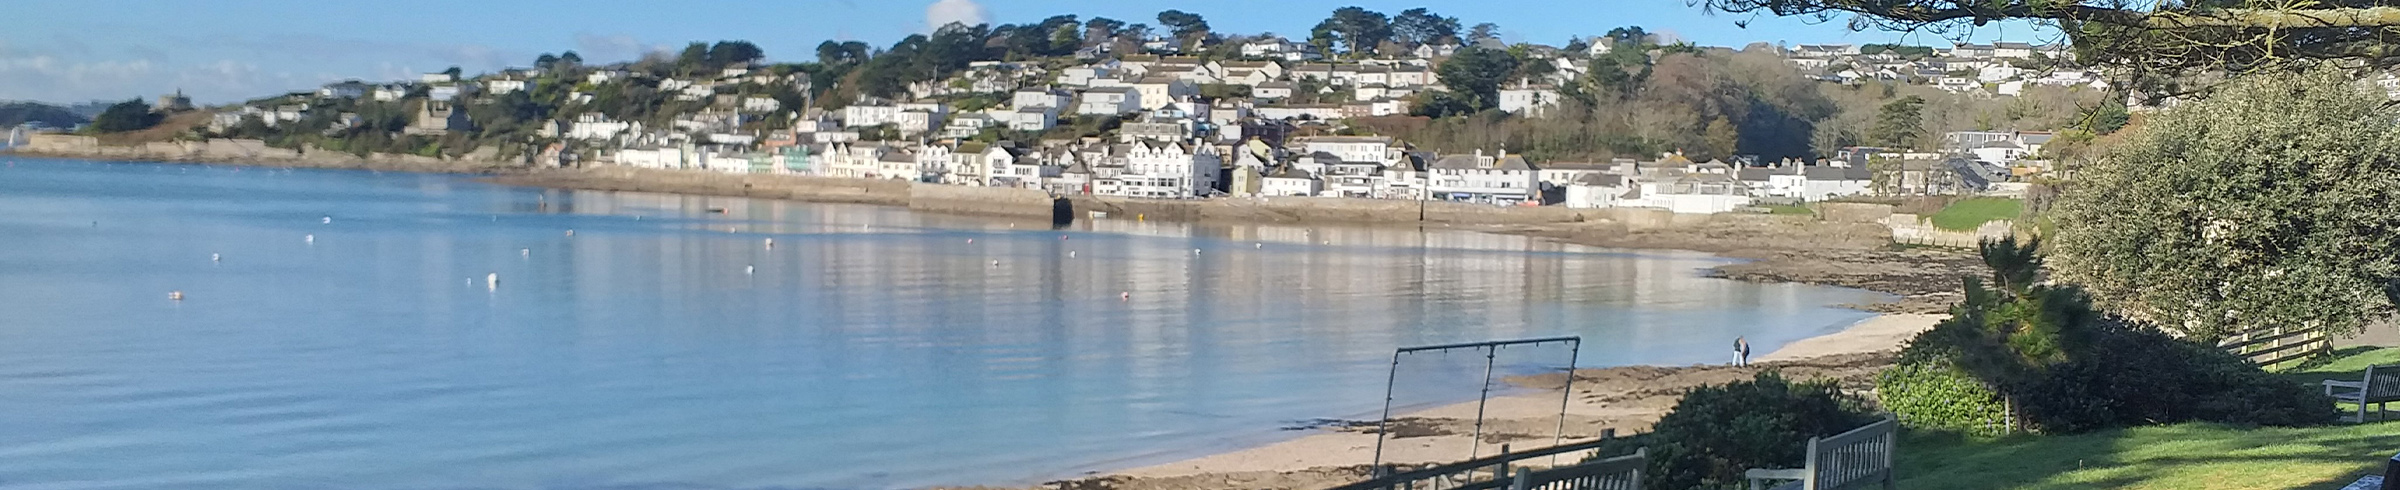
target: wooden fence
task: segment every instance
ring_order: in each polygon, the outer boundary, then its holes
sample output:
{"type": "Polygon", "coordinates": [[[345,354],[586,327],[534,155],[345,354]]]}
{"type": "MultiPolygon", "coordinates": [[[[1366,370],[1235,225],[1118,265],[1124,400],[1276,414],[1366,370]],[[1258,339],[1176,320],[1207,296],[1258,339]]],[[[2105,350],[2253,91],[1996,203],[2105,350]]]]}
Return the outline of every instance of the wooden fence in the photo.
{"type": "Polygon", "coordinates": [[[2219,341],[2219,347],[2250,360],[2255,365],[2266,367],[2303,359],[2331,351],[2330,338],[2321,329],[2306,329],[2274,327],[2250,330],[2229,336],[2219,341]]]}
{"type": "Polygon", "coordinates": [[[1521,467],[1535,458],[1562,456],[1572,461],[1581,460],[1584,451],[1595,451],[1615,437],[1614,429],[1604,429],[1601,439],[1521,452],[1510,452],[1504,444],[1501,454],[1462,462],[1429,466],[1413,470],[1393,472],[1398,468],[1378,469],[1379,477],[1366,481],[1335,487],[1328,490],[1445,490],[1471,488],[1480,485],[1494,484],[1505,487],[1512,467],[1521,467]]]}

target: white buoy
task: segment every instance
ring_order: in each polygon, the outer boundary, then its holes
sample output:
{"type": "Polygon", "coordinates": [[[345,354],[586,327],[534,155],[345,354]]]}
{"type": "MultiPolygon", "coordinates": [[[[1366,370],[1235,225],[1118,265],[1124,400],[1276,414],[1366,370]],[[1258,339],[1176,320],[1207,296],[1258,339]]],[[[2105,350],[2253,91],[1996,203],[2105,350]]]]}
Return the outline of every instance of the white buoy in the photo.
{"type": "Polygon", "coordinates": [[[1193,251],[1195,255],[1200,255],[1202,254],[1202,250],[1200,249],[1194,249],[1193,251]]]}
{"type": "Polygon", "coordinates": [[[521,257],[529,258],[530,250],[529,248],[520,249],[521,257]]]}
{"type": "Polygon", "coordinates": [[[571,237],[575,234],[574,230],[570,229],[569,229],[565,231],[565,236],[571,237]]]}
{"type": "Polygon", "coordinates": [[[487,274],[486,281],[487,287],[495,289],[498,281],[497,274],[496,272],[487,274]]]}
{"type": "Polygon", "coordinates": [[[212,262],[221,262],[221,255],[216,253],[212,253],[211,258],[212,262]]]}
{"type": "Polygon", "coordinates": [[[968,238],[970,239],[966,239],[966,243],[971,244],[975,243],[973,238],[968,238]]]}
{"type": "Polygon", "coordinates": [[[313,244],[314,239],[313,234],[309,234],[304,236],[304,242],[306,243],[313,244]]]}
{"type": "Polygon", "coordinates": [[[1072,258],[1074,257],[1078,254],[1074,251],[1070,251],[1069,255],[1071,259],[1072,258]]]}
{"type": "Polygon", "coordinates": [[[1130,291],[1127,292],[1121,292],[1120,297],[1121,300],[1130,300],[1130,291]]]}
{"type": "Polygon", "coordinates": [[[770,238],[766,238],[764,241],[764,247],[767,249],[773,249],[775,244],[774,239],[770,238]]]}
{"type": "Polygon", "coordinates": [[[330,224],[332,220],[330,216],[326,216],[322,218],[322,223],[325,224],[330,224]]]}
{"type": "Polygon", "coordinates": [[[169,292],[168,298],[172,301],[180,301],[184,299],[184,296],[182,292],[178,290],[169,292]]]}
{"type": "Polygon", "coordinates": [[[745,273],[746,275],[750,274],[754,274],[755,266],[745,266],[745,273]]]}
{"type": "Polygon", "coordinates": [[[1254,249],[1263,249],[1263,243],[1254,243],[1254,249]]]}
{"type": "Polygon", "coordinates": [[[1000,262],[997,260],[992,260],[989,265],[996,267],[1000,265],[1000,262]]]}

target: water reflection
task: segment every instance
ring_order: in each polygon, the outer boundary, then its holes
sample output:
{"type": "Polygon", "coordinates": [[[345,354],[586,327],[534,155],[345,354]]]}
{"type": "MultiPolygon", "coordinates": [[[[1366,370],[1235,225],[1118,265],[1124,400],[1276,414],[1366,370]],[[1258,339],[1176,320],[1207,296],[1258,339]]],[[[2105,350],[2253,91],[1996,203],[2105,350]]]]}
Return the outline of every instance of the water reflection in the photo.
{"type": "MultiPolygon", "coordinates": [[[[1871,299],[1865,292],[1700,279],[1696,271],[1722,261],[1698,254],[1610,252],[1499,235],[1393,228],[1098,221],[1053,231],[1045,220],[925,215],[892,208],[703,197],[502,188],[441,176],[15,161],[0,180],[0,235],[23,239],[0,250],[0,339],[0,428],[0,460],[0,482],[37,488],[333,486],[351,488],[631,486],[889,488],[958,483],[1028,483],[1094,469],[1167,460],[1289,436],[1274,429],[1296,418],[1364,416],[1379,407],[1392,347],[1500,338],[1583,335],[1583,365],[1718,362],[1732,336],[1748,335],[1763,348],[1841,326],[1865,315],[1825,305],[1871,299]],[[161,299],[170,288],[192,295],[180,304],[161,299]]],[[[1472,397],[1427,380],[1418,403],[1472,397]]]]}

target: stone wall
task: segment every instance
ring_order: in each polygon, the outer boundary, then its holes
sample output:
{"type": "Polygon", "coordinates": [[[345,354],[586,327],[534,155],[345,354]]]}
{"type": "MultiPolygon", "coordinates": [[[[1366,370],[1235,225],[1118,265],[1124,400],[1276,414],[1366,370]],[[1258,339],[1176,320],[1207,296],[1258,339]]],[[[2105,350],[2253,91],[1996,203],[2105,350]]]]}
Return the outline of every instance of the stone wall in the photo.
{"type": "Polygon", "coordinates": [[[963,186],[925,183],[909,183],[906,190],[906,205],[913,210],[948,213],[1041,217],[1049,217],[1053,211],[1054,199],[1048,192],[1035,189],[963,186]]]}
{"type": "Polygon", "coordinates": [[[458,159],[438,158],[396,154],[371,154],[364,156],[309,147],[302,149],[274,148],[259,140],[235,139],[213,139],[202,141],[166,141],[127,145],[102,144],[96,137],[64,134],[34,134],[25,144],[8,150],[15,153],[50,157],[137,161],[218,163],[297,167],[340,168],[361,168],[383,170],[440,172],[477,172],[516,166],[498,159],[496,149],[484,148],[458,159]]]}

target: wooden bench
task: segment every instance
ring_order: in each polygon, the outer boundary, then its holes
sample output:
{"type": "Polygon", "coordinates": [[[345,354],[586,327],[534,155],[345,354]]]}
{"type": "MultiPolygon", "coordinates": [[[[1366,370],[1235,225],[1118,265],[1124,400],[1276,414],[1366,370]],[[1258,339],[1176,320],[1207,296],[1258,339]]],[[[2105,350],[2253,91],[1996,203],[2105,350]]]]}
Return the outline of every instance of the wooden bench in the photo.
{"type": "Polygon", "coordinates": [[[1751,490],[1770,489],[1765,485],[1771,481],[1790,481],[1773,487],[1770,490],[1848,490],[1877,485],[1886,490],[1894,488],[1892,469],[1898,423],[1892,415],[1885,414],[1882,420],[1827,438],[1812,437],[1808,443],[1805,464],[1801,469],[1750,469],[1745,474],[1751,490]]]}
{"type": "Polygon", "coordinates": [[[2368,404],[2375,405],[2379,417],[2385,413],[2385,404],[2389,402],[2400,402],[2400,364],[2368,366],[2362,379],[2357,381],[2327,380],[2322,382],[2326,395],[2333,398],[2339,403],[2357,404],[2359,410],[2353,415],[2344,417],[2345,422],[2362,423],[2366,421],[2368,404]]]}

